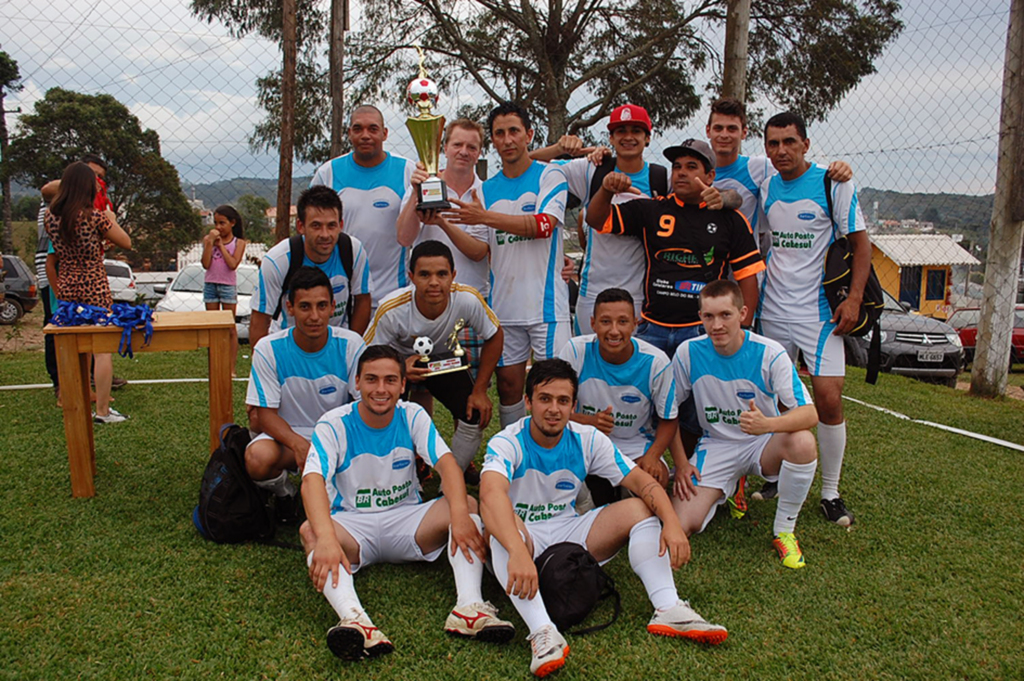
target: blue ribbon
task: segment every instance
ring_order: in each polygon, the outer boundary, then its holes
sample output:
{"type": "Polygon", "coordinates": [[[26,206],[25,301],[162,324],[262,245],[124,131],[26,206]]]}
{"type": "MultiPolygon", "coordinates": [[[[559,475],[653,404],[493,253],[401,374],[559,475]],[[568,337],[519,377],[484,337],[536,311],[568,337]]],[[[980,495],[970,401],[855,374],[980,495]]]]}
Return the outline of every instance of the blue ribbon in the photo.
{"type": "Polygon", "coordinates": [[[140,326],[144,328],[144,346],[150,343],[153,332],[153,310],[145,305],[132,305],[124,303],[114,303],[109,311],[103,307],[60,300],[51,321],[56,326],[79,326],[83,325],[116,326],[123,328],[118,350],[119,356],[133,358],[134,354],[131,345],[132,330],[140,326]]]}

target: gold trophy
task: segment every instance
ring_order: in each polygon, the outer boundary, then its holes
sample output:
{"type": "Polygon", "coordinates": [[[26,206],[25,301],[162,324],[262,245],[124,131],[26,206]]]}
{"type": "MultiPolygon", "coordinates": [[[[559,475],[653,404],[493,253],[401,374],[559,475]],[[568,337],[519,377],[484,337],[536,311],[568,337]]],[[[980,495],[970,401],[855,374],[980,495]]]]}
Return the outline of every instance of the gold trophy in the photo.
{"type": "Polygon", "coordinates": [[[421,46],[416,45],[419,58],[419,76],[410,82],[407,91],[407,99],[419,112],[418,116],[408,118],[406,123],[415,144],[420,160],[424,165],[429,176],[420,186],[417,207],[420,211],[449,209],[451,205],[447,199],[447,186],[438,176],[441,142],[445,121],[444,116],[431,114],[432,107],[437,103],[439,92],[437,84],[428,78],[425,67],[425,54],[421,46]]]}
{"type": "Polygon", "coordinates": [[[460,318],[455,324],[453,330],[448,337],[446,343],[448,351],[435,353],[436,348],[432,340],[426,336],[421,336],[414,339],[413,351],[418,357],[415,365],[427,367],[428,373],[424,377],[430,377],[468,370],[469,364],[465,349],[460,344],[457,337],[459,332],[466,326],[466,320],[460,318]]]}

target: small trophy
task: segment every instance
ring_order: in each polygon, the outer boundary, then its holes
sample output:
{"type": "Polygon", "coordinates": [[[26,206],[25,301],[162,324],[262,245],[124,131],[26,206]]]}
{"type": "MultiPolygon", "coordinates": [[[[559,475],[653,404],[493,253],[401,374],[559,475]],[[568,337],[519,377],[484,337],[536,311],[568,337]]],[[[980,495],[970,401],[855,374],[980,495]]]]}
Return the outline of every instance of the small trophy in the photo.
{"type": "Polygon", "coordinates": [[[422,211],[449,209],[451,205],[447,199],[447,186],[438,176],[441,142],[445,121],[444,116],[431,114],[432,106],[436,105],[439,94],[438,85],[428,78],[425,67],[425,54],[421,46],[416,45],[419,57],[419,76],[410,82],[407,91],[407,99],[419,112],[418,116],[408,118],[406,123],[414,142],[420,159],[424,165],[429,176],[421,185],[416,209],[422,211]]]}
{"type": "Polygon", "coordinates": [[[459,318],[447,340],[447,351],[431,354],[435,348],[433,342],[429,337],[423,336],[415,338],[413,345],[413,352],[419,356],[417,363],[429,369],[425,377],[432,377],[444,374],[452,373],[469,369],[468,359],[465,350],[458,341],[458,333],[464,328],[466,323],[464,319],[459,318]]]}

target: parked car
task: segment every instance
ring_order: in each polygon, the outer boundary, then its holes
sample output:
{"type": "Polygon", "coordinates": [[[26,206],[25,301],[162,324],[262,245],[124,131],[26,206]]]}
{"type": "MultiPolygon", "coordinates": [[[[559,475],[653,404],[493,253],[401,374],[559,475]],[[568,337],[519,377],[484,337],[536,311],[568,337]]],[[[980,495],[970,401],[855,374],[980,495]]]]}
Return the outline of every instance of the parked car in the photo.
{"type": "Polygon", "coordinates": [[[12,255],[2,255],[4,276],[2,285],[5,294],[0,305],[0,324],[12,325],[26,313],[31,311],[40,302],[37,293],[37,281],[35,275],[20,257],[12,255]]]}
{"type": "Polygon", "coordinates": [[[115,260],[105,259],[104,264],[114,302],[135,303],[137,295],[136,280],[132,269],[126,262],[115,260]]]}
{"type": "MultiPolygon", "coordinates": [[[[973,361],[975,350],[978,324],[980,319],[980,308],[958,308],[952,313],[947,322],[956,329],[964,348],[967,362],[973,361]]],[[[1019,305],[1015,307],[1014,318],[1014,326],[1011,338],[1011,349],[1010,364],[1024,362],[1024,305],[1019,305]]]]}
{"type": "MultiPolygon", "coordinates": [[[[158,285],[153,288],[159,294],[164,294],[156,306],[156,311],[180,312],[185,311],[204,311],[203,293],[205,272],[200,264],[194,263],[185,267],[171,280],[169,285],[158,285]]],[[[250,305],[258,274],[258,268],[252,265],[240,264],[237,269],[237,302],[235,320],[239,340],[247,342],[249,337],[250,305]]]]}
{"type": "MultiPolygon", "coordinates": [[[[952,326],[939,320],[911,313],[887,292],[884,292],[885,304],[880,320],[881,340],[881,371],[941,382],[950,387],[955,387],[958,375],[964,365],[964,351],[958,334],[952,326]]],[[[847,363],[855,366],[866,367],[871,333],[858,338],[845,337],[847,363]]]]}

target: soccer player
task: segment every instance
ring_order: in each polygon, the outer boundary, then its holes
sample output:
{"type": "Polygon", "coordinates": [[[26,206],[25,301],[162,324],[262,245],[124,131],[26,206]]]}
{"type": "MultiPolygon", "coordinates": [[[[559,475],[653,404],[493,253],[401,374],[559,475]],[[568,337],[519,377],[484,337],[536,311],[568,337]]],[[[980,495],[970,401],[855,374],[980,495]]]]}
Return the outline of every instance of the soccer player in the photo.
{"type": "Polygon", "coordinates": [[[630,565],[641,580],[656,611],[646,628],[653,634],[682,637],[708,644],[722,643],[728,635],[724,627],[707,622],[679,598],[671,570],[689,561],[690,547],[665,492],[653,478],[623,455],[607,437],[594,427],[570,422],[577,398],[578,382],[574,369],[558,358],[535,362],[526,380],[526,399],[533,415],[509,426],[490,440],[481,481],[481,513],[489,533],[494,571],[528,628],[532,651],[531,671],[540,678],[563,666],[569,647],[550,619],[538,589],[538,574],[533,560],[552,544],[571,541],[584,547],[600,563],[608,562],[628,541],[630,565]],[[578,516],[573,504],[587,474],[596,474],[632,491],[638,498],[622,500],[578,516]]]}
{"type": "Polygon", "coordinates": [[[245,452],[246,470],[257,486],[273,492],[278,520],[294,523],[298,512],[298,491],[289,480],[288,471],[302,469],[308,453],[314,426],[323,413],[350,401],[355,392],[356,361],[365,348],[362,338],[347,329],[328,325],[334,306],[331,282],[321,269],[304,266],[297,271],[289,287],[286,305],[292,326],[263,337],[254,347],[246,404],[255,410],[262,432],[252,440],[245,452]]]}
{"type": "Polygon", "coordinates": [[[473,192],[473,201],[450,200],[457,207],[446,216],[450,223],[458,225],[483,225],[488,227],[488,245],[492,285],[488,301],[500,320],[504,331],[504,350],[497,369],[500,421],[503,427],[525,415],[523,392],[527,361],[532,353],[538,359],[554,357],[570,337],[568,289],[560,274],[563,263],[562,229],[567,192],[565,179],[560,167],[531,160],[527,152],[535,134],[528,112],[517,104],[505,103],[493,108],[487,122],[493,144],[501,157],[502,171],[483,183],[481,192],[473,192]]]}
{"type": "MultiPolygon", "coordinates": [[[[853,182],[831,182],[831,202],[826,195],[826,169],[805,159],[810,146],[804,119],[794,112],[784,112],[769,119],[765,128],[765,150],[779,174],[766,180],[761,186],[761,206],[773,241],[761,293],[760,331],[780,343],[794,359],[800,350],[809,369],[819,422],[817,432],[822,474],[821,507],[828,521],[849,527],[855,520],[838,491],[846,443],[846,427],[843,414],[842,395],[845,373],[845,353],[842,335],[850,331],[858,320],[864,287],[870,271],[872,249],[853,182]],[[852,280],[847,299],[832,313],[825,298],[823,280],[824,261],[829,245],[841,235],[848,238],[853,251],[852,280]]],[[[774,490],[769,480],[768,490],[754,497],[770,498],[774,490]]]]}
{"type": "MultiPolygon", "coordinates": [[[[302,192],[297,203],[296,229],[303,242],[303,266],[315,267],[323,271],[330,279],[334,302],[329,317],[331,326],[344,326],[359,334],[364,332],[370,320],[371,296],[370,272],[366,252],[358,238],[352,238],[353,263],[351,282],[347,276],[339,251],[338,242],[342,227],[342,206],[337,194],[325,188],[313,187],[302,192]],[[347,308],[352,295],[352,309],[347,308]]],[[[290,240],[283,240],[270,249],[262,260],[254,292],[250,328],[250,341],[254,347],[268,332],[292,327],[293,321],[283,304],[285,278],[291,263],[290,240]]]]}
{"type": "Polygon", "coordinates": [[[360,240],[367,250],[372,281],[372,300],[374,310],[384,297],[396,289],[407,285],[405,264],[407,251],[396,239],[396,223],[400,212],[402,199],[415,166],[415,162],[384,151],[384,144],[389,134],[380,111],[375,106],[363,105],[353,111],[348,129],[348,139],[354,151],[331,160],[319,167],[312,178],[310,186],[324,185],[336,191],[344,204],[343,221],[347,232],[360,240]]]}
{"type": "Polygon", "coordinates": [[[701,316],[706,335],[681,344],[671,362],[680,399],[692,394],[703,408],[698,414],[704,433],[696,448],[696,466],[700,472],[695,495],[683,489],[694,483],[685,475],[676,474],[673,504],[686,534],[701,532],[713,516],[718,505],[733,493],[741,476],[752,474],[778,479],[779,499],[774,522],[774,544],[785,567],[797,569],[804,567],[804,559],[794,533],[797,517],[812,483],[816,467],[816,443],[809,429],[817,423],[817,415],[809,396],[785,350],[776,342],[740,328],[746,309],[737,283],[720,279],[710,283],[700,292],[701,316]]]}
{"type": "Polygon", "coordinates": [[[433,562],[445,549],[452,567],[457,593],[457,603],[444,625],[449,634],[495,642],[508,641],[515,633],[512,625],[497,618],[494,607],[484,602],[480,588],[486,551],[475,501],[467,496],[461,470],[427,414],[420,406],[398,400],[405,387],[404,359],[389,346],[376,345],[367,348],[360,359],[356,380],[361,400],[327,412],[315,427],[312,450],[304,468],[302,492],[309,520],[299,528],[313,584],[326,598],[341,620],[327,632],[327,647],[340,658],[353,661],[390,653],[394,646],[364,612],[354,588],[353,574],[361,568],[377,563],[433,562]],[[439,472],[444,495],[425,503],[422,499],[413,458],[419,453],[439,472]]]}
{"type": "Polygon", "coordinates": [[[457,275],[451,250],[439,241],[426,240],[413,249],[409,266],[410,286],[396,291],[383,300],[365,337],[367,344],[384,344],[396,349],[405,359],[407,381],[421,384],[449,410],[457,424],[452,443],[452,452],[461,469],[466,470],[475,458],[482,440],[482,430],[490,421],[493,408],[487,393],[491,378],[502,352],[503,334],[496,316],[476,290],[453,281],[457,275]],[[430,377],[426,376],[428,368],[415,365],[420,356],[413,348],[414,341],[421,336],[429,337],[436,352],[443,351],[460,320],[483,340],[480,367],[474,380],[467,370],[430,377]]]}
{"type": "MultiPolygon", "coordinates": [[[[681,342],[701,334],[698,297],[701,290],[709,281],[726,277],[731,272],[741,286],[748,309],[743,325],[752,324],[757,298],[756,273],[765,270],[749,224],[738,210],[710,209],[709,203],[718,192],[711,186],[715,177],[715,157],[709,145],[702,141],[690,139],[663,152],[672,165],[672,195],[657,200],[643,199],[612,205],[611,196],[631,189],[631,179],[622,173],[609,173],[590,204],[586,218],[591,227],[611,234],[627,234],[641,239],[647,260],[643,320],[636,334],[671,357],[681,342]]],[[[686,401],[680,410],[680,424],[684,443],[689,453],[701,431],[692,401],[686,401]]]]}
{"type": "MultiPolygon", "coordinates": [[[[593,426],[608,436],[622,453],[664,486],[668,483],[668,469],[661,458],[678,430],[676,395],[669,358],[657,348],[633,336],[637,324],[632,296],[624,289],[609,288],[597,295],[589,325],[595,331],[591,334],[572,338],[560,353],[560,357],[569,363],[578,374],[579,390],[577,410],[571,417],[571,421],[593,426]]],[[[599,506],[619,499],[619,494],[602,478],[591,476],[585,481],[593,494],[594,504],[599,506]]],[[[691,469],[683,455],[675,463],[682,475],[691,469]]]]}

